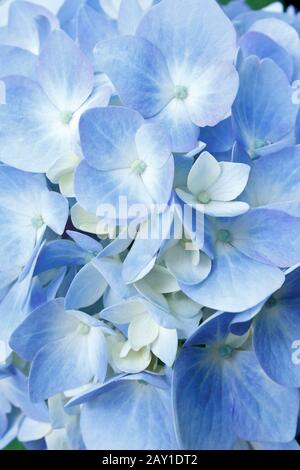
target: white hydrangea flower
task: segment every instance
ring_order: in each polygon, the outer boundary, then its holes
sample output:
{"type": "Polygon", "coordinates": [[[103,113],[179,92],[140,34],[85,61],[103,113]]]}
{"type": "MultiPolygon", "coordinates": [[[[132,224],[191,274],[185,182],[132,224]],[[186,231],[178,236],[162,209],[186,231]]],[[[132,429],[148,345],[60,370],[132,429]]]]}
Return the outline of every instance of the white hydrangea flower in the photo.
{"type": "Polygon", "coordinates": [[[250,170],[249,166],[243,163],[219,162],[208,152],[204,151],[196,161],[190,171],[187,181],[187,188],[177,188],[176,193],[185,203],[210,216],[221,217],[231,217],[240,215],[246,212],[249,208],[248,204],[240,201],[234,201],[244,190],[248,181],[250,170]]]}

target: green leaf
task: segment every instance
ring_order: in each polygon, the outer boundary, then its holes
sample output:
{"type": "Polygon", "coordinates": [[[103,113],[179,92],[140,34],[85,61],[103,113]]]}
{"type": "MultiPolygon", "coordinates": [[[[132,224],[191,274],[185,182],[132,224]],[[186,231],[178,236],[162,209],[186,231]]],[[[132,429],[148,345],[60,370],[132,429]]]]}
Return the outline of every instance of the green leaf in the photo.
{"type": "Polygon", "coordinates": [[[25,450],[24,446],[17,440],[15,440],[11,442],[4,450],[14,450],[12,451],[19,450],[25,450]]]}

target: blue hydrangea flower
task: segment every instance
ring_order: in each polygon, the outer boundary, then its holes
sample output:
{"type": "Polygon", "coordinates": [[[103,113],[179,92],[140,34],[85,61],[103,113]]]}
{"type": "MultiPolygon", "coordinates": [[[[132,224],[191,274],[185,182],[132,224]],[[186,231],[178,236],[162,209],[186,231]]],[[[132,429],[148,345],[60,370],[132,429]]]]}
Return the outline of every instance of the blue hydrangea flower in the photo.
{"type": "Polygon", "coordinates": [[[175,364],[173,390],[177,431],[182,447],[194,449],[232,449],[237,439],[243,439],[248,441],[289,442],[295,438],[299,400],[298,390],[291,388],[286,388],[273,382],[262,370],[253,351],[243,348],[243,341],[240,337],[228,336],[230,323],[233,317],[229,314],[217,314],[205,322],[185,344],[175,364]]]}
{"type": "Polygon", "coordinates": [[[207,235],[207,245],[211,248],[212,264],[212,269],[208,277],[201,283],[197,285],[191,285],[180,283],[182,290],[195,301],[210,308],[235,312],[242,311],[252,307],[265,299],[275,291],[280,288],[284,281],[284,275],[280,268],[290,267],[297,263],[300,255],[299,250],[299,218],[293,217],[280,211],[260,209],[253,209],[246,214],[237,218],[221,219],[211,221],[211,228],[207,235]]]}
{"type": "Polygon", "coordinates": [[[252,208],[259,207],[272,210],[273,209],[282,211],[294,216],[299,217],[300,213],[300,206],[299,208],[300,196],[298,187],[299,179],[299,169],[300,149],[297,145],[287,147],[270,155],[266,158],[262,158],[254,161],[251,166],[251,171],[248,183],[245,190],[241,196],[242,200],[247,202],[252,208]]]}
{"type": "Polygon", "coordinates": [[[48,190],[46,181],[43,175],[31,174],[3,165],[0,168],[0,235],[1,239],[0,248],[0,257],[2,265],[23,267],[32,255],[35,246],[47,226],[60,236],[63,232],[68,218],[68,202],[61,194],[48,190]]]}
{"type": "MultiPolygon", "coordinates": [[[[85,159],[78,167],[75,178],[75,193],[80,204],[87,210],[97,215],[101,215],[101,205],[109,204],[116,209],[115,219],[130,218],[130,214],[125,213],[122,217],[119,208],[119,202],[122,197],[127,198],[128,207],[139,204],[143,205],[146,210],[142,216],[152,211],[154,205],[166,205],[171,195],[174,167],[169,138],[162,128],[154,124],[146,123],[140,114],[127,108],[115,107],[90,110],[83,115],[80,124],[80,135],[82,148],[85,159]]],[[[131,218],[138,217],[134,213],[131,218]]]]}
{"type": "Polygon", "coordinates": [[[214,0],[10,0],[0,7],[0,450],[17,438],[28,450],[299,450],[300,324],[300,151],[300,16],[293,7],[285,10],[279,1],[254,12],[245,0],[236,0],[221,6],[214,0]]]}
{"type": "MultiPolygon", "coordinates": [[[[71,40],[61,31],[57,30],[51,34],[39,57],[37,67],[38,83],[24,77],[13,76],[5,79],[6,91],[6,104],[0,108],[1,133],[0,138],[0,156],[2,161],[17,168],[27,171],[40,172],[47,172],[55,162],[69,155],[74,149],[78,119],[81,113],[85,109],[84,104],[93,91],[93,74],[91,66],[82,53],[71,40]]],[[[108,99],[111,94],[108,89],[108,99]]]]}
{"type": "Polygon", "coordinates": [[[293,143],[294,137],[294,130],[297,108],[292,102],[292,91],[287,77],[280,67],[268,58],[261,61],[256,56],[250,56],[242,63],[239,74],[240,78],[240,88],[232,110],[235,133],[237,141],[244,147],[250,158],[254,159],[263,155],[267,155],[273,151],[279,150],[290,143],[293,143]],[[269,92],[270,88],[276,90],[275,94],[269,92]]]}
{"type": "Polygon", "coordinates": [[[65,311],[63,299],[56,299],[35,310],[16,330],[11,339],[11,344],[20,356],[33,361],[29,378],[29,388],[31,399],[35,402],[41,401],[54,395],[59,392],[87,384],[95,378],[101,382],[105,379],[107,364],[107,353],[105,337],[105,333],[110,334],[110,330],[106,328],[96,319],[78,311],[65,311]]]}
{"type": "Polygon", "coordinates": [[[299,274],[300,270],[298,268],[289,270],[286,274],[286,279],[284,284],[281,289],[277,291],[262,304],[250,310],[236,315],[232,322],[231,330],[240,334],[242,330],[246,329],[253,323],[253,343],[254,349],[261,366],[272,380],[287,387],[299,387],[300,379],[298,366],[296,360],[291,360],[293,349],[296,350],[299,333],[299,318],[298,311],[299,295],[298,290],[299,274]]]}
{"type": "Polygon", "coordinates": [[[238,78],[233,62],[236,51],[236,39],[234,29],[218,5],[213,1],[187,0],[185,7],[186,14],[182,16],[180,0],[165,0],[153,8],[145,15],[138,28],[136,37],[124,37],[99,43],[95,50],[98,67],[107,74],[114,84],[122,102],[140,112],[145,118],[160,124],[172,134],[172,151],[179,152],[189,151],[195,147],[199,133],[198,126],[215,125],[228,115],[237,90],[238,78]],[[218,29],[210,26],[214,24],[218,24],[218,29]]]}

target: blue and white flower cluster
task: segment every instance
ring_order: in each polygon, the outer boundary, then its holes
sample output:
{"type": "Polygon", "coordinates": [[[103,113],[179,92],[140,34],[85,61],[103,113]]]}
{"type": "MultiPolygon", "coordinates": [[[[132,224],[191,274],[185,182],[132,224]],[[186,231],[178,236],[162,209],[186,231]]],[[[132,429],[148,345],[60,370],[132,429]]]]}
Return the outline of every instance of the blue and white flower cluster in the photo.
{"type": "Polygon", "coordinates": [[[0,104],[0,448],[17,438],[29,449],[298,449],[300,364],[300,18],[293,9],[283,10],[278,3],[264,10],[252,11],[244,1],[236,0],[223,8],[214,0],[43,0],[32,2],[17,0],[0,6],[0,104]]]}

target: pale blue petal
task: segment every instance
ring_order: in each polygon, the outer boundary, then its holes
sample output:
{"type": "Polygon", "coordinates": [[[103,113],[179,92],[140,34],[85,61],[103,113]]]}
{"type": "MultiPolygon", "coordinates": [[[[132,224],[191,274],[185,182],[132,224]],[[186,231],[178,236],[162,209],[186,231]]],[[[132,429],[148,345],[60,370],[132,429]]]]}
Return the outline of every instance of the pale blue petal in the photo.
{"type": "Polygon", "coordinates": [[[69,214],[69,205],[67,199],[62,195],[53,191],[44,191],[41,195],[41,215],[44,223],[56,233],[62,235],[65,229],[65,228],[69,214]]]}
{"type": "Polygon", "coordinates": [[[241,312],[254,306],[280,288],[284,281],[284,275],[278,268],[253,260],[232,247],[223,245],[218,248],[215,258],[212,263],[212,271],[205,281],[195,286],[180,284],[182,291],[195,301],[202,305],[219,310],[231,312],[241,312]]]}
{"type": "Polygon", "coordinates": [[[159,169],[162,168],[167,161],[170,157],[171,153],[171,142],[170,138],[168,134],[164,128],[154,124],[146,123],[138,129],[136,134],[135,139],[137,150],[139,158],[143,160],[147,164],[159,169]]]}
{"type": "Polygon", "coordinates": [[[165,60],[159,49],[148,41],[142,38],[124,36],[116,39],[100,42],[95,49],[96,64],[98,69],[101,70],[107,74],[115,86],[123,104],[139,111],[144,117],[149,118],[155,115],[161,111],[173,97],[174,92],[173,87],[165,60]]]}
{"type": "Polygon", "coordinates": [[[162,55],[166,58],[172,79],[182,80],[178,85],[184,85],[184,79],[189,79],[192,74],[197,75],[199,71],[209,67],[213,63],[221,61],[233,62],[236,48],[236,34],[233,26],[217,3],[204,0],[185,0],[185,10],[183,15],[181,0],[165,0],[149,11],[144,17],[138,29],[138,35],[144,37],[162,51],[162,55]],[[213,27],[218,23],[218,28],[213,27]]]}
{"type": "Polygon", "coordinates": [[[226,357],[220,355],[220,346],[224,345],[233,315],[221,313],[215,315],[205,322],[185,344],[176,362],[175,366],[173,388],[177,430],[182,441],[183,446],[192,449],[208,449],[213,448],[230,449],[237,437],[250,441],[289,442],[295,437],[299,399],[298,390],[287,389],[273,382],[268,378],[260,367],[254,353],[246,351],[233,351],[231,355],[226,357]],[[203,407],[199,406],[199,395],[203,393],[203,407]],[[216,397],[215,386],[219,382],[219,393],[216,397]],[[203,422],[203,431],[199,436],[199,427],[203,422]],[[189,414],[185,413],[189,404],[191,404],[189,414]],[[211,392],[206,385],[211,382],[211,392]]]}
{"type": "Polygon", "coordinates": [[[81,106],[88,97],[92,91],[93,85],[93,72],[91,66],[85,57],[72,40],[62,31],[56,30],[50,36],[39,58],[38,68],[38,72],[39,83],[48,97],[57,107],[61,112],[74,112],[81,106]]]}
{"type": "Polygon", "coordinates": [[[74,242],[83,250],[87,252],[89,252],[97,254],[101,252],[102,250],[102,246],[100,242],[89,236],[85,234],[78,232],[68,230],[67,233],[74,242]]]}
{"type": "Polygon", "coordinates": [[[45,345],[37,353],[32,364],[29,377],[29,389],[31,400],[35,403],[61,392],[87,384],[93,378],[94,373],[89,362],[86,357],[87,353],[87,341],[85,337],[80,337],[77,335],[68,335],[67,337],[45,345]]]}
{"type": "Polygon", "coordinates": [[[55,240],[45,245],[42,250],[39,258],[36,265],[35,274],[36,275],[54,268],[58,268],[66,266],[78,266],[86,264],[87,258],[87,253],[74,243],[68,240],[55,240]]]}
{"type": "MultiPolygon", "coordinates": [[[[107,204],[109,209],[114,208],[114,213],[109,212],[108,217],[113,221],[117,220],[124,221],[128,218],[129,213],[124,213],[119,206],[120,197],[127,198],[128,208],[139,203],[145,212],[140,215],[144,216],[147,215],[147,211],[153,206],[153,201],[144,184],[141,178],[129,169],[114,170],[109,172],[96,170],[83,161],[77,168],[75,176],[75,194],[80,205],[88,211],[102,217],[106,215],[105,210],[107,204]]],[[[132,214],[132,218],[136,218],[136,214],[132,214]]]]}
{"type": "Polygon", "coordinates": [[[273,60],[277,65],[281,67],[286,74],[290,81],[294,73],[293,61],[291,57],[283,47],[282,47],[265,34],[253,31],[250,31],[241,39],[240,44],[241,49],[243,58],[245,58],[252,55],[256,55],[259,59],[269,58],[273,60]]]}
{"type": "Polygon", "coordinates": [[[131,450],[136,449],[144,450],[159,449],[173,449],[177,447],[172,424],[171,399],[169,390],[158,388],[148,383],[136,380],[128,380],[126,378],[112,384],[108,391],[104,389],[99,396],[84,405],[81,418],[81,427],[84,441],[87,447],[92,450],[111,449],[131,450]],[[118,414],[115,413],[115,403],[118,403],[118,414]],[[94,427],[95,422],[100,424],[94,427]]]}
{"type": "Polygon", "coordinates": [[[120,5],[118,23],[118,27],[121,34],[126,35],[135,35],[138,26],[144,14],[144,11],[141,6],[139,0],[122,0],[120,5]]]}
{"type": "Polygon", "coordinates": [[[71,284],[65,299],[65,305],[66,309],[77,309],[87,307],[94,304],[96,302],[101,298],[107,286],[107,284],[105,280],[98,270],[90,263],[87,263],[77,274],[74,278],[71,284]]]}
{"type": "Polygon", "coordinates": [[[77,322],[70,316],[65,314],[63,299],[55,299],[53,301],[41,306],[25,319],[25,320],[16,330],[12,336],[11,341],[12,348],[21,356],[29,360],[32,360],[38,351],[46,344],[57,340],[61,340],[76,328],[77,322]]]}
{"type": "Polygon", "coordinates": [[[98,42],[117,35],[117,28],[115,22],[109,18],[100,11],[97,11],[86,4],[79,9],[77,20],[77,37],[78,43],[81,49],[92,62],[93,60],[93,49],[98,42]]]}
{"type": "Polygon", "coordinates": [[[115,258],[102,258],[98,257],[100,258],[96,258],[92,261],[94,265],[99,271],[103,276],[113,291],[117,293],[122,299],[130,297],[136,295],[136,291],[133,286],[127,285],[124,281],[122,274],[122,262],[115,258]]]}
{"type": "Polygon", "coordinates": [[[262,207],[281,210],[295,216],[300,216],[300,198],[299,189],[300,167],[300,146],[296,145],[291,147],[290,146],[264,158],[259,159],[253,162],[249,180],[246,188],[244,192],[241,196],[241,200],[248,202],[251,207],[262,207]]]}
{"type": "Polygon", "coordinates": [[[300,219],[289,215],[279,211],[262,209],[257,208],[250,211],[246,214],[233,221],[231,229],[232,233],[232,244],[245,255],[262,263],[266,263],[283,268],[292,266],[300,262],[300,219]]]}
{"type": "Polygon", "coordinates": [[[20,169],[36,172],[46,172],[60,157],[64,156],[70,151],[71,141],[70,128],[61,122],[59,111],[49,100],[37,83],[32,81],[29,78],[12,76],[5,79],[6,91],[6,99],[7,105],[1,106],[0,111],[0,157],[3,162],[20,169]]]}
{"type": "Polygon", "coordinates": [[[19,75],[34,79],[35,78],[37,57],[29,51],[17,47],[1,45],[0,48],[0,78],[11,75],[19,75]]]}
{"type": "Polygon", "coordinates": [[[169,211],[167,211],[158,215],[154,215],[148,220],[141,225],[133,244],[123,264],[123,277],[125,282],[130,283],[135,282],[142,272],[145,276],[144,268],[151,266],[152,259],[155,259],[165,239],[169,236],[172,220],[169,211]]]}
{"type": "Polygon", "coordinates": [[[175,421],[177,426],[177,431],[182,448],[190,450],[223,450],[231,448],[236,438],[232,423],[233,403],[229,388],[224,383],[222,377],[222,368],[221,363],[216,363],[210,356],[207,349],[196,348],[183,348],[175,364],[173,385],[174,391],[175,421]]]}
{"type": "Polygon", "coordinates": [[[9,12],[8,26],[6,30],[5,42],[10,45],[20,47],[30,51],[35,54],[38,54],[51,30],[58,27],[58,22],[54,15],[47,9],[40,5],[38,5],[28,2],[12,2],[9,12]]]}
{"type": "Polygon", "coordinates": [[[185,103],[179,100],[172,99],[172,101],[159,113],[152,118],[151,117],[151,122],[158,124],[164,128],[166,132],[168,132],[171,138],[172,144],[172,152],[183,153],[189,151],[196,147],[199,135],[199,127],[193,123],[189,115],[187,107],[185,103]]]}
{"type": "Polygon", "coordinates": [[[297,422],[297,415],[299,407],[299,395],[298,390],[285,388],[270,380],[260,367],[260,366],[255,356],[252,352],[242,351],[234,355],[230,369],[228,372],[228,380],[232,391],[234,395],[234,412],[233,416],[235,432],[242,438],[246,440],[253,441],[289,442],[295,437],[297,422]]]}
{"type": "Polygon", "coordinates": [[[269,302],[260,308],[260,312],[255,319],[253,343],[257,357],[261,365],[268,375],[275,381],[288,387],[299,387],[300,377],[299,364],[297,364],[297,349],[296,347],[300,332],[298,305],[299,301],[299,267],[290,271],[286,276],[286,281],[280,291],[276,292],[269,302]]]}
{"type": "Polygon", "coordinates": [[[127,108],[117,107],[110,107],[106,108],[97,108],[86,111],[81,118],[80,123],[80,136],[83,154],[89,165],[99,170],[105,171],[118,169],[129,168],[131,163],[138,157],[135,141],[135,137],[138,130],[144,122],[142,117],[136,112],[127,108]]]}
{"type": "Polygon", "coordinates": [[[271,60],[267,59],[260,61],[257,57],[251,56],[245,60],[240,70],[240,86],[236,101],[233,106],[233,114],[235,130],[237,139],[246,149],[253,158],[260,154],[260,149],[277,142],[284,138],[291,130],[295,123],[296,106],[292,104],[291,93],[292,93],[288,79],[282,69],[271,60]],[[271,89],[276,89],[276,93],[270,93],[271,89]]]}
{"type": "Polygon", "coordinates": [[[30,294],[33,286],[32,281],[33,276],[37,260],[40,254],[41,246],[38,244],[35,248],[31,256],[20,275],[17,281],[12,286],[5,297],[1,300],[0,307],[0,339],[8,343],[9,339],[16,328],[23,320],[28,312],[28,308],[30,301],[30,294]]]}
{"type": "Polygon", "coordinates": [[[256,354],[262,367],[269,376],[275,381],[287,387],[300,387],[300,374],[299,365],[292,360],[294,351],[292,346],[299,340],[300,332],[299,308],[295,304],[287,302],[283,299],[278,301],[277,307],[272,308],[268,308],[268,304],[261,310],[260,314],[256,317],[255,324],[253,341],[256,354]]]}

